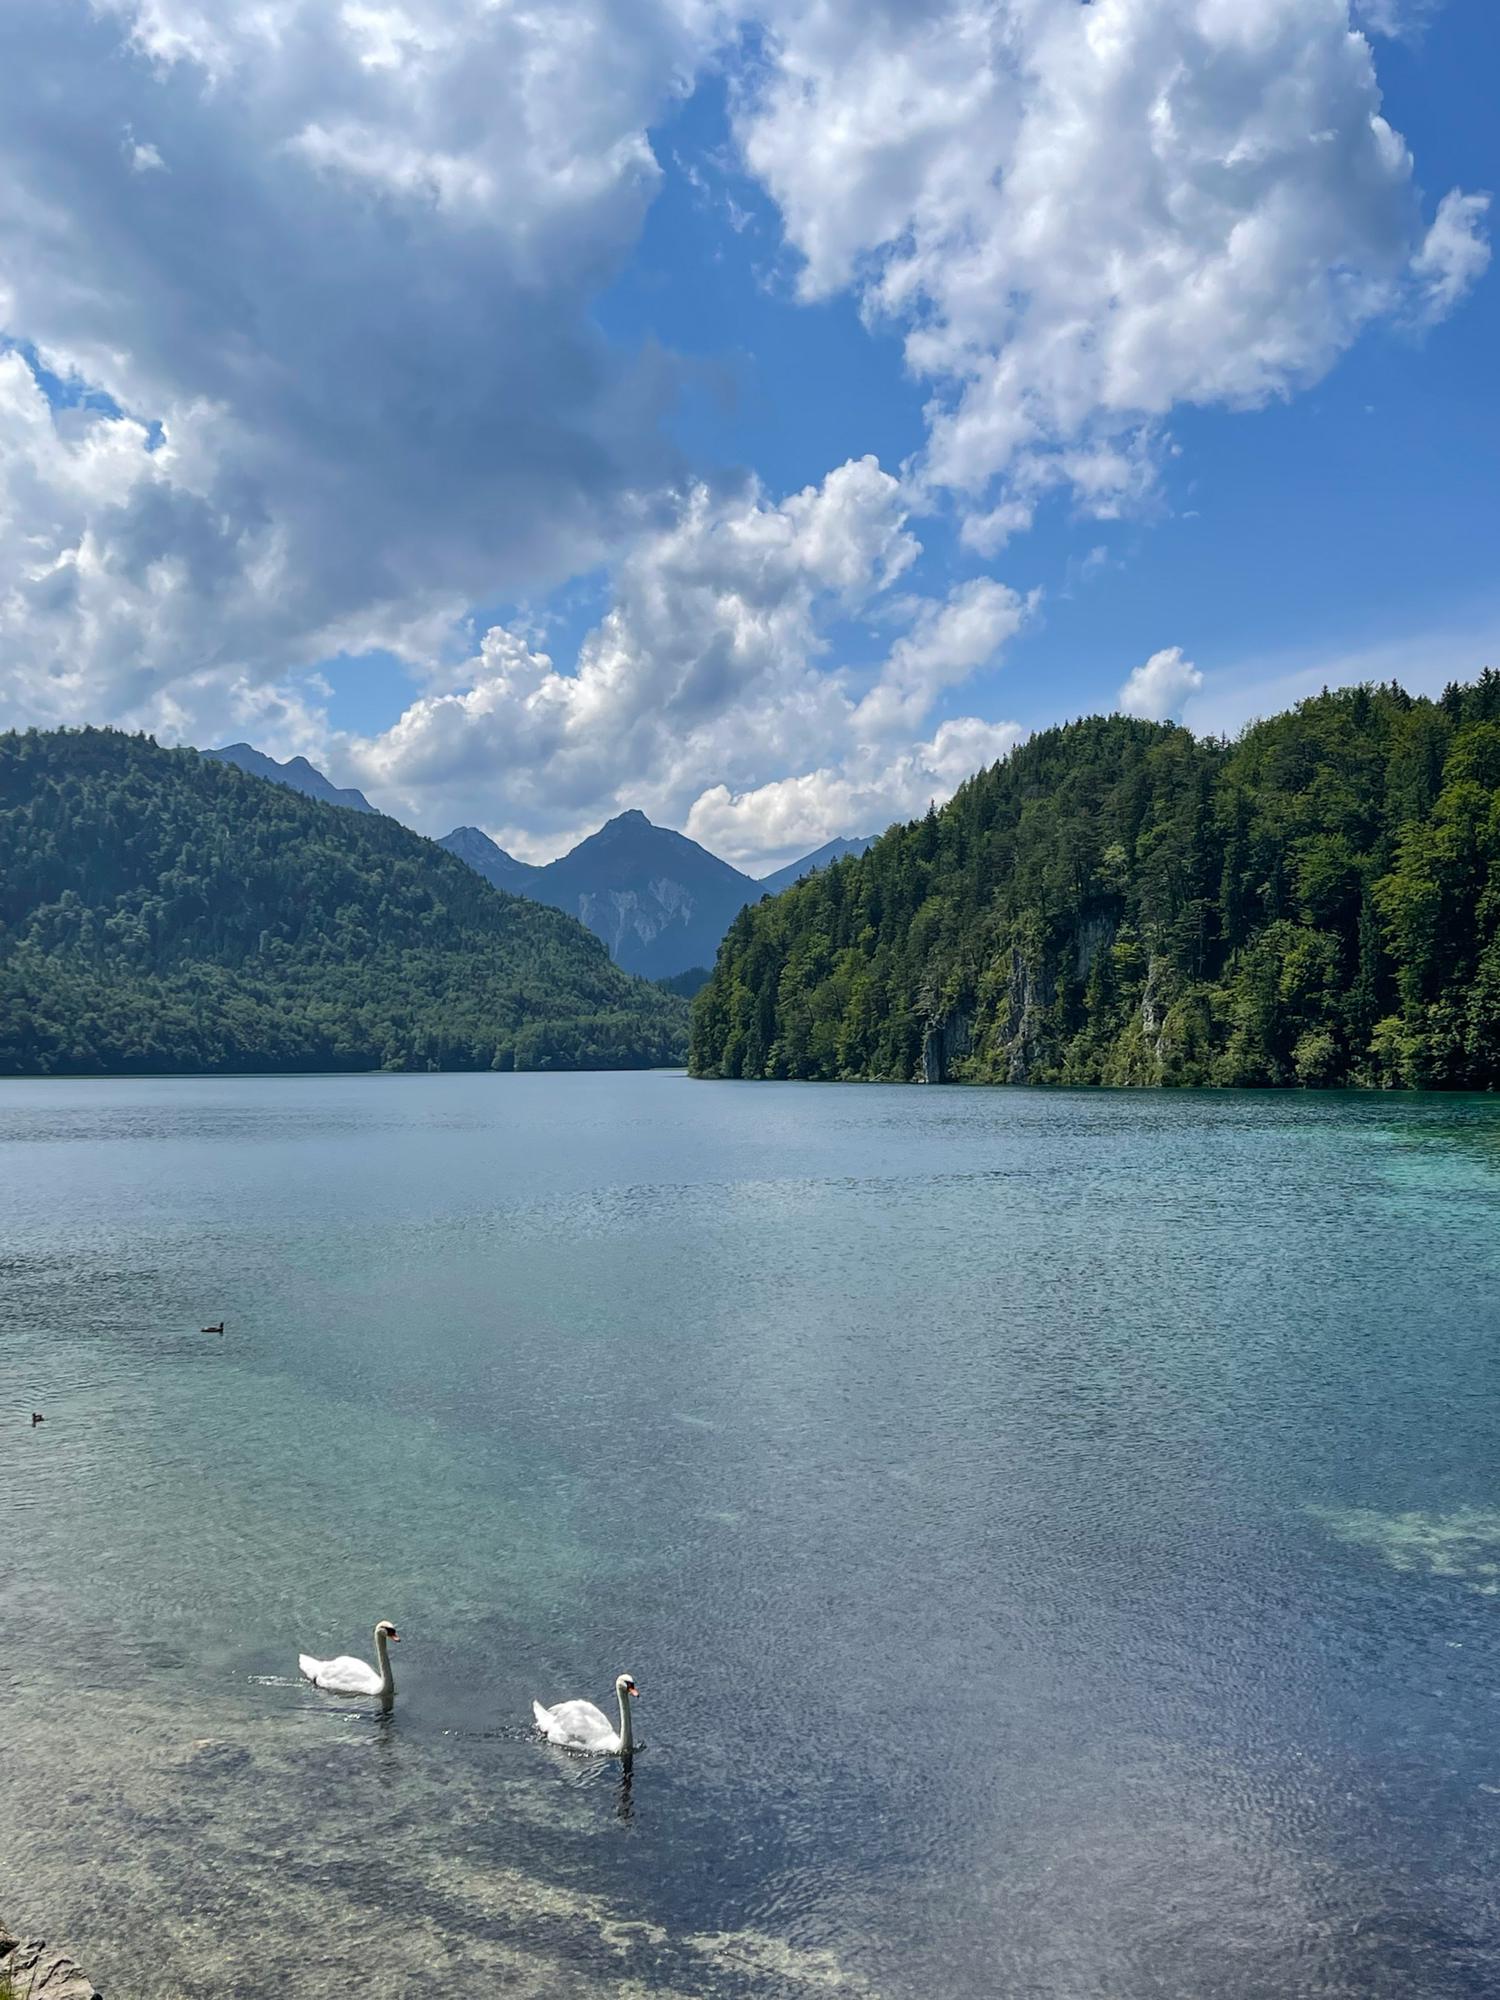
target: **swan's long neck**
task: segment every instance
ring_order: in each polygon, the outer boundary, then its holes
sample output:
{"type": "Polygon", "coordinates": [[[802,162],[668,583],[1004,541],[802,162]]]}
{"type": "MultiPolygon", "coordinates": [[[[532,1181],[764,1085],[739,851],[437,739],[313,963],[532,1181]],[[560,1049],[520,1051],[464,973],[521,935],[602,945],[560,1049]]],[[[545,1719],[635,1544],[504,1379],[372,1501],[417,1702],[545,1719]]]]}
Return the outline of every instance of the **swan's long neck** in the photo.
{"type": "Polygon", "coordinates": [[[374,1635],[382,1682],[382,1698],[388,1700],[394,1695],[394,1676],[385,1633],[377,1629],[374,1635]]]}
{"type": "Polygon", "coordinates": [[[631,1698],[623,1688],[617,1688],[617,1696],[620,1718],[620,1755],[628,1757],[633,1753],[633,1739],[632,1706],[631,1698]]]}

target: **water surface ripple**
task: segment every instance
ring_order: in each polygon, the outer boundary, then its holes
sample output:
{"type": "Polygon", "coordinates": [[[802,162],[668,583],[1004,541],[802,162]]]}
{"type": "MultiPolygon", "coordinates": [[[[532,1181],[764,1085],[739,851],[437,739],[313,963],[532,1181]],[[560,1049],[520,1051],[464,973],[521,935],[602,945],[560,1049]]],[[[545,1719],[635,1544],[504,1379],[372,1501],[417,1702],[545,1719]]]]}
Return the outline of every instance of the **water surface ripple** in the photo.
{"type": "Polygon", "coordinates": [[[1457,2000],[1500,1992],[1500,1228],[1500,1103],[1472,1098],[950,1091],[696,1084],[661,1074],[3,1084],[0,1088],[0,1914],[66,1936],[119,1997],[404,1994],[425,1972],[455,1993],[487,1980],[516,1995],[885,1996],[885,2000],[1457,2000]],[[531,1739],[530,1697],[606,1696],[622,1669],[643,1687],[635,1770],[571,1760],[531,1739]],[[366,1651],[376,1616],[402,1627],[396,1711],[325,1700],[295,1682],[296,1652],[366,1651]]]}

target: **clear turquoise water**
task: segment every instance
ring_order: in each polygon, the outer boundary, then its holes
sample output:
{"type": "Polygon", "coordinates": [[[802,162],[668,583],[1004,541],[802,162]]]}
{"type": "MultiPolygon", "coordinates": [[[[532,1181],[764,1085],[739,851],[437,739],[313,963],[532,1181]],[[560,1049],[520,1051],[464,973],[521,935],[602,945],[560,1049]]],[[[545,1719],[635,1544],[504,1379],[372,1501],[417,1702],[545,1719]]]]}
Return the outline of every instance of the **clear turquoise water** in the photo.
{"type": "Polygon", "coordinates": [[[1482,1996],[1500,1991],[1500,1102],[1476,1099],[940,1091],[705,1084],[642,1074],[0,1085],[0,1915],[67,1936],[115,1996],[404,1994],[426,1970],[443,1990],[558,1995],[1215,1996],[1482,1996]],[[635,1771],[567,1759],[530,1737],[529,1699],[606,1693],[621,1669],[643,1685],[635,1771]],[[294,1682],[296,1652],[364,1651],[377,1616],[402,1627],[395,1713],[324,1700],[294,1682]]]}

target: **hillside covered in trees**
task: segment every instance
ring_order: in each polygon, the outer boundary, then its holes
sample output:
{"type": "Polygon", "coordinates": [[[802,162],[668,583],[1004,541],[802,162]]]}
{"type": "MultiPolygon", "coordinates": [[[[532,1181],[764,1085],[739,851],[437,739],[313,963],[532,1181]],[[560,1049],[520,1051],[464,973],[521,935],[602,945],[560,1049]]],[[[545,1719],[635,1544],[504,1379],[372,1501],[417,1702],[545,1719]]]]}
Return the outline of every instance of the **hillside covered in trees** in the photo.
{"type": "Polygon", "coordinates": [[[948,805],[736,919],[694,1009],[690,1065],[699,1076],[1097,1084],[1490,1088],[1500,1085],[1500,675],[1487,670],[1474,685],[1450,687],[1439,701],[1412,698],[1393,685],[1326,693],[1229,741],[1196,739],[1184,728],[1110,716],[1044,731],[965,785],[948,805]]]}
{"type": "Polygon", "coordinates": [[[563,913],[499,893],[445,850],[383,816],[357,814],[185,751],[104,729],[0,735],[0,1072],[14,1075],[310,1069],[486,1069],[644,1066],[681,1060],[687,1024],[685,1003],[613,966],[602,943],[563,913]]]}

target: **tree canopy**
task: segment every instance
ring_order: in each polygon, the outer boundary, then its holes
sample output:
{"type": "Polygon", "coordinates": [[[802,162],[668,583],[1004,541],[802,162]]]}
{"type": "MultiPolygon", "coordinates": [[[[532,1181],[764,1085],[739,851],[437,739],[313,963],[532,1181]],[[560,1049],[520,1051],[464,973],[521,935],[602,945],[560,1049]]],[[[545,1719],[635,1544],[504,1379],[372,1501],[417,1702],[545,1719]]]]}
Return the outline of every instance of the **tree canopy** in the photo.
{"type": "Polygon", "coordinates": [[[945,808],[887,832],[873,847],[740,914],[694,1007],[690,1064],[698,1076],[1133,1084],[1491,1088],[1500,1083],[1500,674],[1487,670],[1473,685],[1451,685],[1439,701],[1411,697],[1395,685],[1326,692],[1228,742],[1117,715],[1046,730],[965,784],[945,808]]]}
{"type": "Polygon", "coordinates": [[[496,891],[454,856],[385,816],[352,813],[217,762],[113,730],[88,729],[0,735],[0,1074],[62,1074],[311,1069],[508,1069],[648,1066],[682,1060],[687,1023],[684,1002],[616,968],[602,943],[563,913],[496,891]]]}

